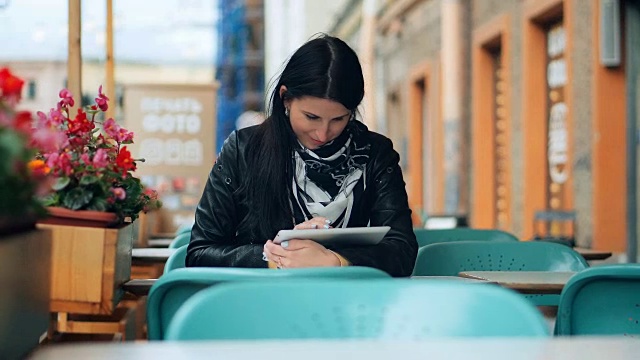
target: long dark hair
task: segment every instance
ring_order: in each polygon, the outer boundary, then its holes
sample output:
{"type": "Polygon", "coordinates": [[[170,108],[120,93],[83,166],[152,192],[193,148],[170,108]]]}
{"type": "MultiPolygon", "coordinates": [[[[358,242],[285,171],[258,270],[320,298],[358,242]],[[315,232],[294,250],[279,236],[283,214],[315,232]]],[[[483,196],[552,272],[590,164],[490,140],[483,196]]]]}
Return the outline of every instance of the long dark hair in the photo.
{"type": "Polygon", "coordinates": [[[364,83],[361,65],[355,52],[342,40],[324,34],[303,44],[290,58],[274,88],[270,98],[270,113],[266,120],[259,126],[248,147],[248,173],[241,190],[246,193],[249,212],[247,222],[242,226],[249,226],[257,239],[272,239],[279,230],[290,228],[294,225],[293,216],[290,206],[290,198],[293,173],[293,148],[295,140],[288,116],[285,115],[285,101],[307,96],[328,99],[339,102],[354,113],[364,96],[364,83]],[[280,97],[280,88],[286,85],[287,91],[280,97]]]}

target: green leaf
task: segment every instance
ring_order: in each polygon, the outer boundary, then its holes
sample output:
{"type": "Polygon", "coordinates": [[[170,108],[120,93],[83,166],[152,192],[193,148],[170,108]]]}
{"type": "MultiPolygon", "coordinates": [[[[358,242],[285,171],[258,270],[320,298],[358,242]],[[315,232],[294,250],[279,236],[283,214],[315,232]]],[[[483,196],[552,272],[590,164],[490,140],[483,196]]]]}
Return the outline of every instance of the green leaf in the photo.
{"type": "Polygon", "coordinates": [[[83,185],[87,185],[95,183],[100,179],[97,176],[93,175],[86,175],[88,176],[83,176],[80,181],[80,184],[83,185]]]}
{"type": "Polygon", "coordinates": [[[95,196],[87,208],[87,210],[102,211],[106,211],[108,205],[107,201],[103,198],[97,198],[95,196]]]}
{"type": "Polygon", "coordinates": [[[59,195],[56,193],[52,193],[45,196],[40,200],[43,206],[54,206],[59,204],[59,195]]]}
{"type": "Polygon", "coordinates": [[[61,177],[56,180],[56,182],[52,185],[52,189],[56,191],[59,191],[63,189],[69,184],[71,179],[68,177],[61,177]]]}
{"type": "Polygon", "coordinates": [[[89,203],[93,197],[93,193],[92,192],[82,188],[75,188],[68,192],[64,197],[63,201],[63,205],[67,208],[73,210],[78,210],[89,203]]]}

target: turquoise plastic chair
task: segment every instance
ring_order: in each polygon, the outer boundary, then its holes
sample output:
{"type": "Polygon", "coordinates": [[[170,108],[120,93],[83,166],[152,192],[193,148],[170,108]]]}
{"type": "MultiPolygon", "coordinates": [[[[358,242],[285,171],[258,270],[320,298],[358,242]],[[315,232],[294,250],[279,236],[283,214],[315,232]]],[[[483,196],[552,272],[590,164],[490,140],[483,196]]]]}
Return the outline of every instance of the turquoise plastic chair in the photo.
{"type": "Polygon", "coordinates": [[[473,240],[476,241],[520,241],[517,237],[507,232],[501,230],[487,229],[456,228],[452,229],[424,229],[416,228],[414,231],[419,247],[442,242],[465,241],[473,240]]]}
{"type": "MultiPolygon", "coordinates": [[[[194,294],[208,287],[222,283],[240,281],[274,281],[284,279],[288,281],[292,278],[327,278],[350,279],[370,279],[391,278],[386,272],[371,267],[335,267],[273,270],[265,268],[188,268],[178,269],[165,273],[151,288],[148,296],[147,307],[147,321],[148,339],[153,340],[163,340],[167,326],[179,307],[194,294]]],[[[253,298],[254,303],[262,300],[253,298]]],[[[287,297],[281,294],[282,299],[287,297]]]]}
{"type": "Polygon", "coordinates": [[[172,242],[170,243],[169,248],[173,248],[176,249],[189,244],[191,236],[191,232],[186,232],[188,233],[182,233],[176,236],[172,242]]]}
{"type": "Polygon", "coordinates": [[[573,276],[563,289],[558,310],[556,325],[556,335],[619,335],[640,337],[640,264],[622,264],[618,265],[597,266],[583,271],[573,276]]]}
{"type": "MultiPolygon", "coordinates": [[[[426,276],[457,276],[460,271],[579,271],[586,269],[588,265],[584,258],[574,250],[566,246],[548,242],[530,242],[492,241],[488,242],[468,241],[461,241],[457,242],[439,243],[424,246],[419,249],[413,275],[426,276]]],[[[540,295],[535,294],[524,296],[537,305],[558,305],[560,297],[559,295],[540,295]]]]}
{"type": "Polygon", "coordinates": [[[437,337],[548,336],[548,327],[537,309],[513,292],[494,285],[471,285],[454,281],[429,282],[404,279],[389,280],[351,281],[332,281],[326,280],[261,283],[234,283],[211,288],[194,295],[177,311],[167,330],[167,340],[292,339],[350,339],[419,340],[437,337]]]}
{"type": "Polygon", "coordinates": [[[165,264],[163,273],[165,274],[171,271],[181,268],[185,268],[187,252],[188,245],[184,245],[176,250],[172,255],[170,255],[165,264]]]}
{"type": "Polygon", "coordinates": [[[177,236],[184,233],[191,233],[191,232],[193,225],[194,224],[183,224],[178,227],[175,234],[177,236]]]}

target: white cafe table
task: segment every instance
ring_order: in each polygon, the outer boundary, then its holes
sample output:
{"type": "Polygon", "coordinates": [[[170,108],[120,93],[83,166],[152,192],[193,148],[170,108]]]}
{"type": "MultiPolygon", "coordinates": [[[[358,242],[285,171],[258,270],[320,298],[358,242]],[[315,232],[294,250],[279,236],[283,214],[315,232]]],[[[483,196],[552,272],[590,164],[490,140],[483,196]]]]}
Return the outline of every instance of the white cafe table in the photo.
{"type": "Polygon", "coordinates": [[[174,238],[159,238],[157,239],[148,239],[148,246],[152,248],[167,248],[174,240],[174,238]]]}
{"type": "Polygon", "coordinates": [[[132,250],[132,261],[138,263],[163,263],[178,249],[168,248],[136,248],[132,250]]]}
{"type": "Polygon", "coordinates": [[[55,344],[46,345],[33,353],[29,358],[38,360],[69,359],[136,359],[196,359],[263,360],[293,360],[364,359],[368,360],[385,359],[401,360],[420,359],[479,359],[540,360],[544,359],[581,360],[602,359],[635,360],[640,359],[640,339],[624,337],[522,338],[503,338],[435,339],[427,341],[382,341],[360,340],[290,341],[244,341],[168,342],[55,344]]]}

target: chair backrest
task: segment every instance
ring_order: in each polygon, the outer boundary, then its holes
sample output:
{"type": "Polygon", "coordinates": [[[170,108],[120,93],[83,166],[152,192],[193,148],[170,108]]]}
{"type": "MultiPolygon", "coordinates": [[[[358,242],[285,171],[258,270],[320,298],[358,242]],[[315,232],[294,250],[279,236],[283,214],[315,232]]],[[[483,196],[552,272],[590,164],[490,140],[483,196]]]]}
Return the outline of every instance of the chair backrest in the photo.
{"type": "Polygon", "coordinates": [[[174,253],[170,255],[165,264],[163,273],[165,274],[171,271],[185,267],[187,252],[188,245],[184,245],[176,249],[174,253]]]}
{"type": "Polygon", "coordinates": [[[177,236],[184,233],[191,233],[191,232],[193,225],[194,224],[190,223],[188,224],[184,224],[179,226],[176,231],[175,234],[175,236],[177,236]]]}
{"type": "Polygon", "coordinates": [[[471,240],[476,241],[518,241],[517,237],[507,232],[501,230],[487,229],[456,228],[450,229],[422,229],[416,228],[414,231],[419,247],[442,242],[467,241],[471,240]]]}
{"type": "Polygon", "coordinates": [[[352,338],[416,340],[438,337],[520,336],[548,336],[548,328],[538,310],[516,294],[497,286],[449,281],[428,282],[405,279],[394,280],[350,281],[325,280],[260,283],[241,283],[227,284],[202,291],[185,302],[175,315],[167,331],[167,340],[244,339],[341,339],[352,338]]]}
{"type": "Polygon", "coordinates": [[[622,264],[614,265],[599,266],[587,269],[573,276],[562,290],[556,324],[556,334],[561,335],[620,335],[640,337],[640,264],[622,264]]]}
{"type": "Polygon", "coordinates": [[[163,339],[169,322],[179,307],[189,298],[196,293],[210,286],[226,282],[243,281],[269,281],[275,279],[308,278],[374,279],[391,277],[385,272],[374,268],[355,267],[335,267],[292,269],[282,269],[278,270],[263,268],[188,268],[178,269],[165,273],[151,288],[148,296],[147,307],[147,317],[148,339],[153,340],[163,339]]]}
{"type": "Polygon", "coordinates": [[[176,236],[171,243],[170,242],[169,248],[174,248],[176,249],[189,244],[191,236],[191,232],[185,232],[187,233],[182,233],[176,236]]]}
{"type": "Polygon", "coordinates": [[[495,242],[461,241],[459,242],[438,243],[425,246],[419,249],[413,274],[423,276],[455,276],[462,271],[581,271],[589,266],[579,253],[566,246],[547,242],[495,242]]]}

